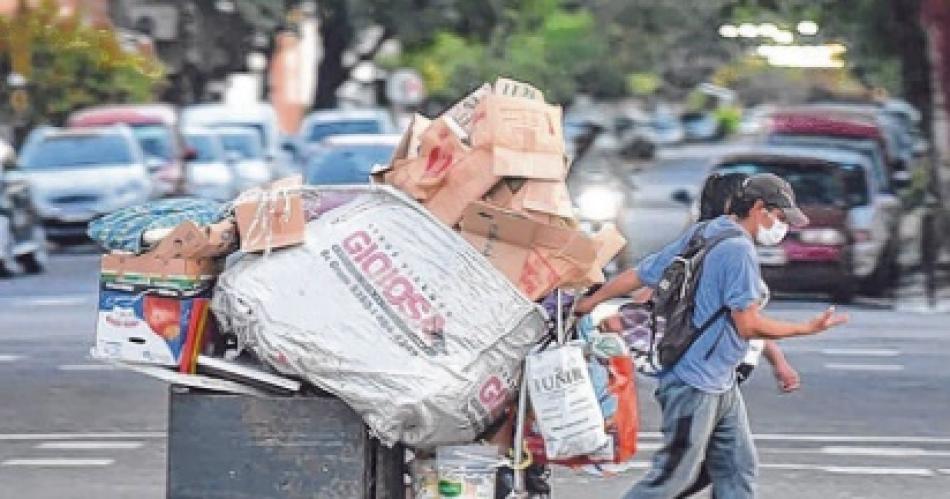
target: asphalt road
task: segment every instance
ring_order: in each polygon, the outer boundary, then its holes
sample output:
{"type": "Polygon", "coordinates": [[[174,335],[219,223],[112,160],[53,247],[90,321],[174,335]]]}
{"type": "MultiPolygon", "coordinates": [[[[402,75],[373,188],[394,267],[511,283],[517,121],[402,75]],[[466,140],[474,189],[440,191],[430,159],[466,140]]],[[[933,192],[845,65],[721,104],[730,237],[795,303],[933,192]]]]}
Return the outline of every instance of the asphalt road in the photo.
{"type": "MultiPolygon", "coordinates": [[[[788,341],[783,345],[791,362],[799,369],[805,387],[793,395],[778,395],[767,365],[759,368],[745,392],[762,464],[760,485],[763,498],[941,498],[950,495],[950,343],[947,315],[896,311],[884,302],[846,307],[853,320],[848,326],[820,337],[788,341]]],[[[0,434],[0,499],[101,497],[147,499],[164,497],[167,386],[150,378],[108,368],[88,358],[94,335],[96,256],[56,255],[47,274],[0,281],[0,434]]],[[[658,413],[650,379],[638,380],[642,431],[639,451],[630,469],[608,480],[584,472],[558,469],[555,476],[557,498],[616,498],[642,474],[658,441],[658,413]]],[[[819,301],[779,301],[769,308],[783,318],[805,318],[823,308],[819,301]]]]}

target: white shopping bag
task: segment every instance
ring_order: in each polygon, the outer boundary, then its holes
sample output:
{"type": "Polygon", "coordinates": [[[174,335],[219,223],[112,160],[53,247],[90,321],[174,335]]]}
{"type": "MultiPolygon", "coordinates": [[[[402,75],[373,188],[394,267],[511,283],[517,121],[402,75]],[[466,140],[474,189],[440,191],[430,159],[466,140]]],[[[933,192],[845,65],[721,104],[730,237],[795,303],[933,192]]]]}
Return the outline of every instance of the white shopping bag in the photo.
{"type": "Polygon", "coordinates": [[[604,420],[591,381],[581,345],[567,344],[529,355],[526,360],[528,389],[535,418],[545,443],[545,451],[548,459],[564,459],[582,455],[594,454],[611,443],[604,429],[604,420]]]}

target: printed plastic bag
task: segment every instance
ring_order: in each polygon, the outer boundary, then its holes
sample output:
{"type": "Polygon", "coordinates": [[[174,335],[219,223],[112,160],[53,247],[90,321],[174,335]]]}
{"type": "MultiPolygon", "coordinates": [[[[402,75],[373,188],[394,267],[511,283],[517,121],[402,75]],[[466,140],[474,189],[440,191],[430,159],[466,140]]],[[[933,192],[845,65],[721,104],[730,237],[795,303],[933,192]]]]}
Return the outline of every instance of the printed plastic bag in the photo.
{"type": "Polygon", "coordinates": [[[543,437],[546,456],[551,459],[564,459],[583,455],[602,453],[610,443],[605,431],[601,411],[596,398],[581,346],[574,344],[568,344],[529,355],[526,361],[526,373],[531,404],[538,426],[543,437]]]}
{"type": "Polygon", "coordinates": [[[602,424],[611,442],[597,452],[568,459],[549,458],[546,454],[544,442],[536,427],[529,425],[526,429],[526,442],[534,460],[541,463],[551,462],[567,466],[576,466],[607,463],[624,463],[636,454],[637,437],[639,426],[634,368],[624,340],[618,334],[600,333],[594,329],[590,315],[580,320],[577,327],[580,337],[586,341],[586,357],[587,367],[602,416],[602,424]]]}

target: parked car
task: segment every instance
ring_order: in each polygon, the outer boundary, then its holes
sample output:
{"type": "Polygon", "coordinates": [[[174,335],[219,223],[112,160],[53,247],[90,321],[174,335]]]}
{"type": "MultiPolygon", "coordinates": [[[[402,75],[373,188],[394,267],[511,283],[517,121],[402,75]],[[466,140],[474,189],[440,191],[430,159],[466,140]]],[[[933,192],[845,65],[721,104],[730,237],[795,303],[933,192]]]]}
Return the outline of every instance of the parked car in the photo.
{"type": "Polygon", "coordinates": [[[0,277],[8,277],[18,268],[28,273],[38,273],[43,271],[47,265],[48,257],[45,234],[40,217],[34,206],[29,186],[16,167],[16,156],[12,147],[0,140],[0,277]]]}
{"type": "Polygon", "coordinates": [[[18,163],[18,169],[29,184],[37,210],[43,221],[45,232],[49,238],[64,241],[84,239],[88,222],[101,215],[146,201],[153,195],[153,186],[141,148],[130,128],[124,125],[115,125],[110,127],[94,128],[47,129],[24,147],[18,163]]]}
{"type": "Polygon", "coordinates": [[[118,124],[124,124],[130,127],[145,157],[146,163],[158,194],[164,196],[183,192],[185,174],[182,168],[190,155],[180,134],[178,114],[175,107],[168,104],[146,104],[142,105],[119,105],[91,107],[72,113],[68,120],[68,127],[100,127],[118,124]]]}
{"type": "Polygon", "coordinates": [[[675,116],[667,114],[655,114],[650,122],[650,127],[653,131],[656,143],[661,146],[666,146],[678,144],[682,142],[686,139],[686,132],[683,126],[675,116]]]}
{"type": "Polygon", "coordinates": [[[359,135],[336,135],[325,138],[320,146],[308,160],[305,170],[305,180],[307,184],[316,185],[349,184],[363,184],[367,183],[375,165],[388,163],[401,139],[400,135],[391,134],[377,135],[359,135]]]}
{"type": "Polygon", "coordinates": [[[188,128],[197,127],[215,129],[223,127],[232,128],[237,127],[253,131],[259,135],[265,159],[275,177],[284,176],[296,170],[293,155],[284,149],[285,139],[279,129],[276,112],[270,104],[262,102],[245,104],[239,106],[220,103],[211,103],[188,106],[182,110],[182,126],[188,128]]]}
{"type": "Polygon", "coordinates": [[[214,130],[218,134],[225,153],[227,162],[234,166],[238,188],[242,191],[266,183],[274,178],[270,163],[266,161],[260,136],[252,130],[239,127],[221,127],[214,130]]]}
{"type": "Polygon", "coordinates": [[[689,112],[683,114],[680,119],[684,129],[686,141],[700,142],[716,140],[721,137],[719,122],[713,113],[707,112],[689,112]]]}
{"type": "Polygon", "coordinates": [[[863,199],[848,196],[845,178],[847,173],[836,164],[813,156],[797,156],[793,154],[773,154],[769,150],[724,157],[715,164],[713,171],[724,173],[742,173],[748,175],[763,173],[773,173],[787,180],[795,191],[797,202],[810,221],[807,227],[790,229],[789,235],[777,246],[757,246],[763,277],[772,289],[780,291],[813,292],[827,292],[836,301],[846,303],[853,299],[858,283],[854,258],[854,238],[847,222],[848,203],[858,205],[863,199]]]}
{"type": "Polygon", "coordinates": [[[893,187],[894,179],[888,176],[889,168],[879,143],[873,140],[831,136],[789,135],[772,135],[767,137],[765,143],[769,145],[778,146],[805,147],[817,147],[829,149],[837,149],[858,152],[865,156],[872,163],[874,175],[877,179],[877,185],[881,187],[883,192],[892,194],[894,191],[893,187]]]}
{"type": "Polygon", "coordinates": [[[898,275],[898,254],[900,249],[899,228],[902,215],[901,203],[897,197],[880,186],[873,166],[866,156],[861,153],[837,149],[816,147],[768,147],[759,151],[776,156],[812,157],[835,165],[842,171],[845,184],[845,202],[847,206],[847,224],[854,240],[853,258],[855,275],[864,291],[873,294],[883,293],[892,286],[898,275]]]}
{"type": "Polygon", "coordinates": [[[187,144],[195,153],[193,159],[189,161],[188,170],[187,193],[192,196],[200,197],[220,201],[229,201],[235,198],[239,192],[235,165],[229,163],[220,136],[216,130],[197,128],[184,129],[184,137],[187,144]]]}
{"type": "Polygon", "coordinates": [[[399,133],[389,112],[383,109],[338,109],[336,110],[322,110],[313,112],[306,117],[300,127],[297,138],[297,152],[302,162],[306,163],[321,142],[330,137],[337,135],[359,135],[394,134],[399,133]]]}

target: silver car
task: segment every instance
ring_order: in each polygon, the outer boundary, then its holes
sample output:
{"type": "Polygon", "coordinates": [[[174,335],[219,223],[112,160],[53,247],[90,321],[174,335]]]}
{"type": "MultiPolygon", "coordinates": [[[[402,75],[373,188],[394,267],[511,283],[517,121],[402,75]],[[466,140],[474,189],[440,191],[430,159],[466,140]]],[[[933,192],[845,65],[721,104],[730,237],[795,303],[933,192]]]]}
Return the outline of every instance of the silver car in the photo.
{"type": "Polygon", "coordinates": [[[224,147],[216,130],[201,128],[188,128],[182,131],[187,146],[190,150],[192,158],[187,165],[186,185],[185,190],[188,195],[220,201],[229,201],[235,198],[239,191],[238,179],[233,166],[228,163],[224,147]]]}
{"type": "Polygon", "coordinates": [[[213,130],[218,134],[225,152],[225,157],[229,165],[233,167],[238,187],[242,191],[268,182],[274,178],[272,165],[265,157],[260,135],[251,129],[244,127],[217,127],[213,130]]]}
{"type": "Polygon", "coordinates": [[[52,239],[72,239],[84,237],[88,222],[101,215],[147,201],[155,192],[139,145],[129,128],[123,124],[105,128],[47,129],[32,138],[22,152],[19,163],[19,170],[26,179],[33,193],[34,202],[45,227],[47,236],[52,239]]]}

